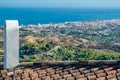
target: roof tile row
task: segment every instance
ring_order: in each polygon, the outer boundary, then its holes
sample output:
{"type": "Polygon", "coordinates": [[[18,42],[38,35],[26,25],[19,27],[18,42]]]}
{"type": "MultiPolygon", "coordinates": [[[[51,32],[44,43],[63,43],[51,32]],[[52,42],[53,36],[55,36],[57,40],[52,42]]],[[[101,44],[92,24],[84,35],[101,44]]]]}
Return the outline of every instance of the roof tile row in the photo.
{"type": "Polygon", "coordinates": [[[107,64],[99,65],[86,65],[82,64],[84,65],[78,63],[74,64],[60,65],[62,64],[46,64],[42,65],[41,63],[37,63],[33,64],[29,64],[23,65],[10,69],[5,70],[1,69],[0,72],[0,80],[120,80],[120,64],[115,64],[111,65],[107,64]]]}

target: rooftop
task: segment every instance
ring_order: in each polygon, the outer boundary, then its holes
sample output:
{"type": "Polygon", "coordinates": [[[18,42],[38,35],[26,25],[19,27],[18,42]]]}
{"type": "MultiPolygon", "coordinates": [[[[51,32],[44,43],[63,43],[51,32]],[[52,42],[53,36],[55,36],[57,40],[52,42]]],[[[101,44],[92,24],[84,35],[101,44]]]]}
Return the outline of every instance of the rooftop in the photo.
{"type": "Polygon", "coordinates": [[[14,68],[9,69],[5,70],[3,70],[2,66],[3,66],[1,63],[0,68],[0,80],[120,80],[120,61],[80,61],[76,62],[48,62],[32,63],[23,63],[20,65],[14,68]]]}

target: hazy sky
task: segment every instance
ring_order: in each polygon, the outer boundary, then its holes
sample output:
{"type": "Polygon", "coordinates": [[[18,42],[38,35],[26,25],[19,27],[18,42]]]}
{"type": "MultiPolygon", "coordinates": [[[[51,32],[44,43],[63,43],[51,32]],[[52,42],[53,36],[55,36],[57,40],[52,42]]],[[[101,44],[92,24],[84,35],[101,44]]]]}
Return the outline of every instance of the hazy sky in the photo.
{"type": "Polygon", "coordinates": [[[97,8],[95,7],[104,8],[120,8],[120,0],[0,0],[0,7],[39,7],[37,8],[42,7],[74,7],[72,8],[76,7],[81,8],[85,7],[89,7],[90,9],[90,7],[97,8]]]}

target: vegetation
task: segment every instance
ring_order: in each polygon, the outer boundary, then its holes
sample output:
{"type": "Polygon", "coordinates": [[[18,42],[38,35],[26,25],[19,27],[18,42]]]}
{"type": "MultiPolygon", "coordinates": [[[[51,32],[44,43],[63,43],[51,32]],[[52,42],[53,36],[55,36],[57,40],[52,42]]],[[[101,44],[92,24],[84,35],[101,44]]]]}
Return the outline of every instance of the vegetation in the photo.
{"type": "Polygon", "coordinates": [[[19,59],[23,62],[24,61],[31,62],[46,61],[72,61],[87,60],[119,60],[120,58],[120,53],[117,52],[105,51],[93,49],[87,49],[78,47],[66,46],[62,46],[56,50],[53,50],[53,47],[54,45],[50,43],[46,44],[41,43],[39,44],[27,44],[20,48],[22,49],[20,50],[22,57],[19,59]],[[52,53],[53,54],[48,54],[48,52],[52,53]]]}
{"type": "Polygon", "coordinates": [[[76,47],[75,48],[69,47],[63,47],[57,50],[58,55],[59,54],[61,54],[61,56],[64,56],[66,60],[72,60],[76,61],[81,60],[119,60],[120,58],[120,53],[112,52],[100,51],[98,50],[84,49],[76,47]]]}
{"type": "MultiPolygon", "coordinates": [[[[20,61],[23,62],[27,61],[28,62],[48,61],[67,61],[86,60],[119,60],[120,58],[120,29],[120,25],[118,21],[94,21],[90,22],[70,23],[63,23],[66,27],[55,26],[53,25],[52,27],[51,25],[48,27],[36,27],[30,27],[28,26],[20,28],[20,61]]],[[[0,30],[0,56],[4,57],[3,56],[3,32],[4,31],[0,30]]],[[[0,58],[0,61],[3,61],[3,58],[0,58]]]]}
{"type": "Polygon", "coordinates": [[[32,43],[30,44],[26,44],[20,48],[20,51],[21,55],[32,55],[40,53],[41,54],[46,52],[50,50],[54,47],[54,44],[50,43],[45,44],[39,43],[32,43]]]}

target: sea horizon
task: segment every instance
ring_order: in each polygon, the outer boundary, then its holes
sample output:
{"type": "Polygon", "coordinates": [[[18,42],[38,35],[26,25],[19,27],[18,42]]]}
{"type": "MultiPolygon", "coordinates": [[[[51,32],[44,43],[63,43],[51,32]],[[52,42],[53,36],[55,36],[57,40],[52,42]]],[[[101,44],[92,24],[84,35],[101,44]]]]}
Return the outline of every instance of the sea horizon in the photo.
{"type": "Polygon", "coordinates": [[[44,24],[48,24],[52,22],[53,23],[58,23],[71,22],[75,22],[90,21],[101,20],[105,20],[120,19],[120,9],[118,8],[110,8],[112,9],[108,8],[0,8],[0,24],[1,26],[4,25],[4,21],[7,20],[19,20],[20,24],[21,26],[21,24],[25,25],[32,24],[39,24],[37,23],[44,24]]]}

